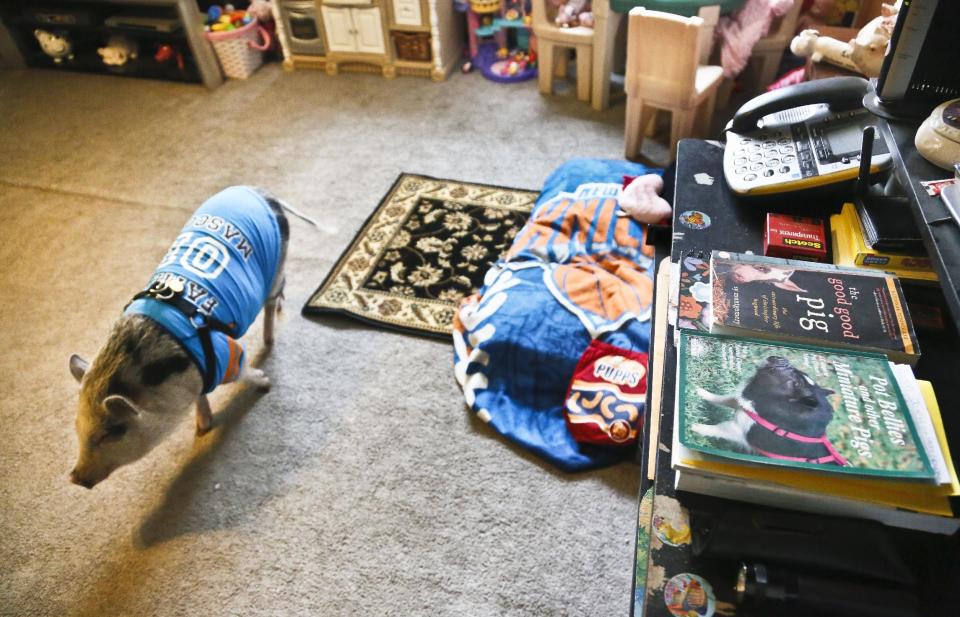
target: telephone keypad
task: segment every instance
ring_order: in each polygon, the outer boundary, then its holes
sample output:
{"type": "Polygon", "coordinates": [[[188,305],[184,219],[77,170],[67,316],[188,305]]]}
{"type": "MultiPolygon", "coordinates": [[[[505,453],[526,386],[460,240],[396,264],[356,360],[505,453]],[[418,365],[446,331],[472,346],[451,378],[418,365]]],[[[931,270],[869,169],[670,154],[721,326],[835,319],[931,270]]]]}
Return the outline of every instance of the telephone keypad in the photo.
{"type": "Polygon", "coordinates": [[[802,142],[795,145],[791,131],[772,131],[768,133],[757,134],[752,137],[742,137],[736,142],[728,144],[732,153],[735,174],[744,182],[749,183],[759,182],[763,184],[782,182],[807,176],[805,166],[798,161],[806,154],[810,167],[814,166],[812,152],[804,147],[808,145],[802,142]]]}

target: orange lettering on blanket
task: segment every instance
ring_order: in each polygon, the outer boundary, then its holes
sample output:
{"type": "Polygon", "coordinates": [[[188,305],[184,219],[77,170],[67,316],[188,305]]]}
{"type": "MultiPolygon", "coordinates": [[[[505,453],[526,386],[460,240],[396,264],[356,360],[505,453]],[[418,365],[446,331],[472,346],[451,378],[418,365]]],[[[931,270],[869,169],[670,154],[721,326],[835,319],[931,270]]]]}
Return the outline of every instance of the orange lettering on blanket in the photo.
{"type": "Polygon", "coordinates": [[[606,243],[611,221],[616,218],[616,212],[619,207],[618,202],[614,199],[606,199],[603,204],[601,213],[593,239],[595,244],[606,243]]]}
{"type": "Polygon", "coordinates": [[[560,264],[553,272],[554,283],[570,301],[581,309],[600,316],[607,320],[616,321],[625,313],[642,314],[649,307],[649,300],[652,296],[652,280],[641,273],[631,261],[623,258],[609,257],[603,261],[603,265],[578,256],[571,264],[560,264]],[[624,287],[624,281],[628,286],[624,287]]]}

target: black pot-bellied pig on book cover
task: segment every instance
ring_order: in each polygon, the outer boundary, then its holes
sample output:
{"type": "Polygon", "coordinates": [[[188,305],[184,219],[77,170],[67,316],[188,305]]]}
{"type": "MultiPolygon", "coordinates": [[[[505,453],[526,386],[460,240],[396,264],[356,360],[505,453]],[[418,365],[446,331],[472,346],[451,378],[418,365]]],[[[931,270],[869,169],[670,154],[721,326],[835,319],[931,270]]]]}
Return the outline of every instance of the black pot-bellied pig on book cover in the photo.
{"type": "Polygon", "coordinates": [[[717,333],[796,342],[862,351],[885,353],[892,360],[913,365],[920,358],[918,343],[899,281],[892,274],[751,255],[714,251],[711,257],[712,317],[711,333],[717,333]]]}
{"type": "Polygon", "coordinates": [[[935,475],[889,361],[880,354],[841,351],[800,345],[682,332],[679,354],[678,393],[679,442],[685,447],[705,454],[755,464],[780,466],[819,472],[933,481],[935,475]]]}

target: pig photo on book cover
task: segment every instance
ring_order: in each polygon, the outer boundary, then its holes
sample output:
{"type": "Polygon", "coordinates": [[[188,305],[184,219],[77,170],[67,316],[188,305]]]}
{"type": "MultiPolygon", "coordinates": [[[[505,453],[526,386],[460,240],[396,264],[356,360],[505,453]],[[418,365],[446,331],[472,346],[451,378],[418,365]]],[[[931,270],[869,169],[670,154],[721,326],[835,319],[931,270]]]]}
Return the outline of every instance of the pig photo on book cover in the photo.
{"type": "Polygon", "coordinates": [[[758,463],[811,468],[830,472],[924,478],[931,477],[930,467],[886,358],[880,355],[829,351],[801,345],[776,344],[725,337],[684,333],[681,339],[679,408],[681,441],[686,447],[712,455],[758,463]]]}

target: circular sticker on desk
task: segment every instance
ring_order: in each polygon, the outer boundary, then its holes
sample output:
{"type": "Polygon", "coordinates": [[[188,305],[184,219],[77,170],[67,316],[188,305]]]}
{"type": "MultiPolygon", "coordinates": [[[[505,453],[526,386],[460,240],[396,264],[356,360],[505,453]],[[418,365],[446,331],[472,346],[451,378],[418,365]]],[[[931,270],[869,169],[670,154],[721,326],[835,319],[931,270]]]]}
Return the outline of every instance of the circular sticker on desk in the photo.
{"type": "Polygon", "coordinates": [[[691,229],[700,230],[708,228],[711,224],[710,216],[701,211],[691,210],[682,212],[679,217],[679,220],[681,224],[691,229]]]}
{"type": "MultiPolygon", "coordinates": [[[[690,527],[685,520],[678,520],[678,517],[664,516],[659,514],[655,514],[652,519],[652,528],[659,539],[664,543],[671,546],[678,546],[690,544],[692,539],[690,527]]],[[[682,517],[685,518],[686,511],[682,511],[682,517]]]]}
{"type": "Polygon", "coordinates": [[[651,522],[651,527],[656,537],[665,544],[676,547],[690,544],[692,537],[689,521],[689,512],[676,499],[663,495],[656,495],[654,511],[651,522]]]}
{"type": "Polygon", "coordinates": [[[664,587],[664,601],[670,613],[677,617],[711,617],[715,610],[715,596],[709,583],[697,575],[688,573],[681,573],[671,578],[664,587]]]}

